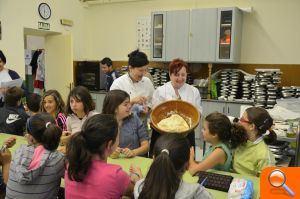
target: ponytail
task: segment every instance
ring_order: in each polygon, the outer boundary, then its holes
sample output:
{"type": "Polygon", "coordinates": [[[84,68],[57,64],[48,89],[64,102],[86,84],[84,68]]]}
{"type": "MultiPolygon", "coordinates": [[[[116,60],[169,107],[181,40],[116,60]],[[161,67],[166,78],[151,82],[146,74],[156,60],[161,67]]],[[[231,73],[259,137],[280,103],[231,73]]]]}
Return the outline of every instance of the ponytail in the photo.
{"type": "Polygon", "coordinates": [[[68,161],[68,175],[69,179],[74,180],[78,182],[83,181],[84,176],[86,175],[90,166],[91,162],[92,155],[86,148],[86,142],[82,134],[82,132],[78,132],[73,135],[72,135],[70,140],[66,148],[66,158],[68,161]]]}
{"type": "Polygon", "coordinates": [[[231,135],[230,142],[229,141],[231,149],[237,148],[237,147],[246,143],[248,139],[247,134],[245,128],[240,125],[237,123],[233,123],[230,130],[231,135]]]}
{"type": "Polygon", "coordinates": [[[139,199],[157,199],[155,198],[164,199],[171,199],[175,198],[175,195],[179,187],[181,180],[181,175],[178,175],[178,173],[175,168],[169,156],[166,152],[163,152],[157,156],[154,160],[147,174],[146,178],[144,182],[142,191],[139,196],[139,199]]]}
{"type": "Polygon", "coordinates": [[[40,141],[44,148],[50,151],[52,151],[56,150],[59,144],[61,135],[62,135],[62,129],[58,126],[55,124],[50,123],[46,128],[40,141]]]}
{"type": "Polygon", "coordinates": [[[268,130],[269,133],[264,135],[263,136],[265,143],[269,145],[274,143],[277,139],[277,134],[272,130],[268,130]]]}
{"type": "Polygon", "coordinates": [[[34,139],[46,149],[50,151],[52,151],[56,150],[59,144],[61,135],[62,135],[62,129],[55,124],[55,120],[54,119],[49,113],[43,112],[44,113],[39,113],[29,118],[26,125],[26,129],[29,134],[33,136],[34,139]]]}
{"type": "Polygon", "coordinates": [[[118,132],[118,124],[116,120],[113,115],[103,114],[96,114],[85,121],[80,132],[75,133],[71,138],[67,145],[66,152],[66,158],[68,162],[68,166],[67,170],[69,179],[74,180],[78,182],[83,181],[91,165],[92,161],[92,156],[97,154],[100,158],[104,159],[105,148],[111,140],[113,145],[116,140],[118,132]]]}
{"type": "Polygon", "coordinates": [[[139,196],[140,199],[154,199],[158,198],[163,199],[173,199],[180,185],[181,179],[183,174],[186,169],[186,166],[189,159],[189,143],[187,139],[179,134],[173,133],[171,134],[166,134],[159,137],[155,144],[153,152],[154,152],[154,160],[148,172],[144,182],[142,190],[139,196]]]}

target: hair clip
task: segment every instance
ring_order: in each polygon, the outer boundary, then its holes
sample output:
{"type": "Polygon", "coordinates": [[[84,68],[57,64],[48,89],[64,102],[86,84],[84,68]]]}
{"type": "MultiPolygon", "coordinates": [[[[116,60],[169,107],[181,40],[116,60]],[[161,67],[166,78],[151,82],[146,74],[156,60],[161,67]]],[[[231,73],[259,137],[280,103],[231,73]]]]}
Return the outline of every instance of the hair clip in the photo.
{"type": "Polygon", "coordinates": [[[168,149],[165,149],[161,150],[161,153],[165,152],[166,153],[169,155],[169,150],[168,149]]]}
{"type": "Polygon", "coordinates": [[[51,123],[52,122],[47,122],[45,126],[46,126],[47,129],[48,127],[51,123]]]}

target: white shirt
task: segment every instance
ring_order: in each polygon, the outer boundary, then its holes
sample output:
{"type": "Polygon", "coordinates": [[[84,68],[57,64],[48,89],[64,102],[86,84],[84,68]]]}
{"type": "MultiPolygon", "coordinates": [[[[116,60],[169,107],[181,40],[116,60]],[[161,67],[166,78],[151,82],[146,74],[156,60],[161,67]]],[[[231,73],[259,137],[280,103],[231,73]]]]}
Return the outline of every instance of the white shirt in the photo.
{"type": "Polygon", "coordinates": [[[110,88],[110,90],[114,90],[119,89],[124,91],[128,93],[131,99],[136,97],[141,96],[147,97],[147,105],[150,107],[152,107],[151,103],[152,99],[152,96],[154,91],[154,87],[150,79],[146,77],[144,77],[138,82],[133,82],[128,73],[126,74],[125,74],[115,80],[110,88]]]}
{"type": "Polygon", "coordinates": [[[82,126],[85,121],[89,118],[94,115],[99,114],[99,113],[95,111],[91,111],[81,119],[78,118],[77,115],[73,114],[69,115],[66,120],[67,131],[72,132],[72,134],[77,132],[81,131],[82,126]]]}
{"type": "MultiPolygon", "coordinates": [[[[0,86],[2,81],[3,82],[11,81],[12,79],[8,72],[8,69],[4,68],[0,73],[0,86]]],[[[4,93],[0,92],[0,98],[1,100],[4,96],[4,93]]]]}
{"type": "MultiPolygon", "coordinates": [[[[175,92],[175,90],[170,81],[159,87],[154,91],[153,95],[152,100],[153,107],[165,101],[169,100],[173,100],[178,98],[175,92]]],[[[201,101],[200,93],[198,89],[190,85],[185,83],[178,91],[181,99],[190,103],[194,105],[198,109],[200,113],[202,112],[201,101]]]]}

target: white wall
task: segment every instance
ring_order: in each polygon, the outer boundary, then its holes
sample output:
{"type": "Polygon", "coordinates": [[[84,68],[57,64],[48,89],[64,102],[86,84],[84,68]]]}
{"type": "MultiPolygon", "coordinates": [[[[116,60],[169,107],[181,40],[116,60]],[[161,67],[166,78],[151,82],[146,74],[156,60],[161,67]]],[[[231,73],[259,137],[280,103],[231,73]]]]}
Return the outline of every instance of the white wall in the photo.
{"type": "Polygon", "coordinates": [[[50,23],[50,30],[56,32],[60,32],[64,34],[72,34],[74,46],[74,59],[85,59],[87,58],[84,40],[85,36],[84,31],[86,28],[85,18],[86,10],[78,0],[4,0],[0,0],[0,19],[2,23],[2,40],[0,40],[0,48],[6,56],[7,60],[7,67],[17,71],[20,75],[24,77],[25,70],[24,69],[24,37],[23,32],[24,28],[38,29],[38,21],[44,21],[40,18],[37,10],[39,3],[44,2],[48,3],[51,7],[52,15],[50,19],[44,22],[50,23]],[[66,18],[74,21],[74,26],[70,28],[62,26],[60,23],[60,18],[66,18]]]}
{"type": "Polygon", "coordinates": [[[127,60],[126,55],[136,47],[136,19],[140,16],[150,16],[151,11],[182,9],[190,9],[206,7],[228,7],[232,6],[245,7],[252,6],[254,12],[244,14],[241,63],[261,63],[270,64],[274,63],[281,64],[300,64],[300,38],[299,34],[300,30],[300,11],[299,13],[300,4],[300,0],[154,0],[150,1],[121,4],[111,4],[99,5],[89,8],[88,20],[90,27],[88,48],[89,52],[88,56],[93,59],[99,59],[105,56],[109,56],[114,60],[127,60]]]}

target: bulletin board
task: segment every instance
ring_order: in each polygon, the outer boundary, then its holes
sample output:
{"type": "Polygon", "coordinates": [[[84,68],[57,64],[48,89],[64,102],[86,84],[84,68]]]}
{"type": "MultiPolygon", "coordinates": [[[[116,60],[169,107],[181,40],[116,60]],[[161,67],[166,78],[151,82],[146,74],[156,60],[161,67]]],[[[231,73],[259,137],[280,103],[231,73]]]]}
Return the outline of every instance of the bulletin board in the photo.
{"type": "Polygon", "coordinates": [[[136,29],[137,27],[137,47],[141,50],[148,50],[150,49],[151,27],[151,16],[144,16],[142,17],[138,17],[137,20],[136,29]]]}

